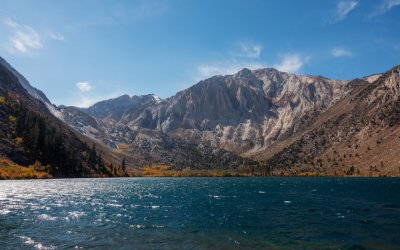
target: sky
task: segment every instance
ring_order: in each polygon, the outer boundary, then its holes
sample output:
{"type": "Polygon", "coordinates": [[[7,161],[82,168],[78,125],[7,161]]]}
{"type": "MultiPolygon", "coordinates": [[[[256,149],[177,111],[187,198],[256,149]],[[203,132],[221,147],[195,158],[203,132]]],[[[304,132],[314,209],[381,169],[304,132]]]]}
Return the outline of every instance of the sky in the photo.
{"type": "Polygon", "coordinates": [[[235,0],[136,0],[127,1],[87,0],[33,1],[3,0],[0,9],[0,55],[28,79],[33,86],[43,91],[54,104],[86,107],[98,101],[125,94],[134,95],[153,94],[166,98],[210,76],[232,74],[243,68],[255,69],[269,67],[292,73],[320,75],[336,79],[351,79],[385,71],[400,63],[400,0],[235,0]]]}

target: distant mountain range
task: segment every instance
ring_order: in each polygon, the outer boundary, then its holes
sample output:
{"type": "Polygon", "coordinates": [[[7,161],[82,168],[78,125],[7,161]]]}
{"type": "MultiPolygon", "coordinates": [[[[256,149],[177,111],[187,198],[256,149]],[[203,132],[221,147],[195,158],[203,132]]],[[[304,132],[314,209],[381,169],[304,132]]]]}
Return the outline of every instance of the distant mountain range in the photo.
{"type": "MultiPolygon", "coordinates": [[[[101,154],[104,167],[89,166],[87,156],[75,158],[86,169],[84,174],[74,172],[73,176],[121,175],[121,159],[134,172],[157,165],[167,166],[176,171],[187,169],[237,169],[249,167],[253,173],[277,175],[400,175],[400,65],[386,72],[348,81],[330,79],[320,76],[300,75],[281,72],[271,68],[252,70],[244,69],[233,75],[211,77],[164,100],[154,95],[132,96],[125,95],[112,99],[99,102],[88,108],[53,106],[42,92],[32,87],[22,75],[1,59],[0,96],[5,94],[15,102],[35,103],[27,107],[46,119],[46,124],[56,124],[57,128],[63,130],[63,145],[67,151],[76,152],[76,147],[72,142],[80,143],[79,150],[88,151],[95,145],[97,154],[101,154]]],[[[3,110],[0,128],[3,134],[0,144],[0,155],[22,164],[31,164],[35,159],[29,157],[19,162],[21,150],[29,155],[30,151],[14,145],[13,141],[18,136],[12,133],[12,124],[8,121],[9,111],[3,110]]],[[[61,168],[55,163],[49,162],[52,168],[61,168]]]]}

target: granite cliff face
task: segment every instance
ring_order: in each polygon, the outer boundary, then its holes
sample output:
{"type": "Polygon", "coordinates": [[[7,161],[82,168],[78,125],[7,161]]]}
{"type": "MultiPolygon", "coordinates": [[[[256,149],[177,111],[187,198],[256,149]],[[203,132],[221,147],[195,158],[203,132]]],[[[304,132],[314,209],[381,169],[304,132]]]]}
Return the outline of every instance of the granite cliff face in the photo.
{"type": "MultiPolygon", "coordinates": [[[[268,69],[252,70],[244,69],[234,75],[216,76],[205,80],[165,100],[156,100],[153,95],[134,97],[125,96],[101,102],[81,111],[96,118],[97,123],[87,127],[86,131],[95,130],[102,132],[91,134],[96,138],[115,148],[119,148],[122,143],[124,148],[132,147],[137,149],[142,143],[146,144],[150,141],[156,144],[159,138],[167,136],[170,140],[190,142],[197,149],[204,146],[225,151],[244,156],[268,147],[277,141],[289,137],[298,130],[307,125],[312,117],[322,112],[338,100],[345,96],[349,89],[346,81],[337,81],[318,76],[295,75],[278,71],[274,69],[268,69]],[[145,133],[149,139],[141,139],[145,133]]],[[[158,163],[163,157],[157,157],[158,151],[151,150],[147,153],[156,157],[158,163]]],[[[76,128],[76,123],[67,122],[72,126],[76,128]]],[[[86,134],[91,132],[82,132],[86,134]]]]}

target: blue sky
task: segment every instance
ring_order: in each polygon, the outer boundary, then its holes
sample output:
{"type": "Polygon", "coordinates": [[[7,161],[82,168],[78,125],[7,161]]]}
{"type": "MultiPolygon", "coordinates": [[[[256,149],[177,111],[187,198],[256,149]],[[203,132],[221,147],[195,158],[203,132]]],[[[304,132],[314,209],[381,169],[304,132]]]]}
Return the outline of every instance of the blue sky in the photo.
{"type": "Polygon", "coordinates": [[[33,1],[4,0],[0,9],[0,54],[29,80],[32,85],[40,89],[56,104],[87,106],[97,101],[125,94],[134,95],[153,93],[165,98],[196,83],[200,80],[216,74],[231,74],[245,67],[252,69],[264,67],[274,67],[284,71],[306,74],[316,74],[338,79],[349,79],[384,71],[400,63],[400,0],[342,0],[275,0],[230,0],[110,1],[93,0],[71,1],[33,1]]]}

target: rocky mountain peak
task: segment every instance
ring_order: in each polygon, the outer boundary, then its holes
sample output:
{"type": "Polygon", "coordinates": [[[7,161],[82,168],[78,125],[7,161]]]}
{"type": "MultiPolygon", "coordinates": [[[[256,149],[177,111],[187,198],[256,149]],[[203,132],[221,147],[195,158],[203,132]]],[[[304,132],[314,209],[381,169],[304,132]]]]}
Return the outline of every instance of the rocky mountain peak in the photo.
{"type": "Polygon", "coordinates": [[[126,94],[118,97],[102,101],[99,102],[87,108],[81,108],[82,111],[88,114],[100,119],[104,118],[109,117],[117,121],[121,120],[125,113],[130,113],[134,112],[139,109],[145,105],[156,104],[162,100],[156,97],[152,94],[137,96],[138,95],[130,96],[126,94]]]}
{"type": "Polygon", "coordinates": [[[252,71],[247,68],[243,68],[242,70],[238,71],[235,75],[235,76],[239,77],[243,77],[245,78],[250,77],[254,76],[253,75],[252,71]]]}

